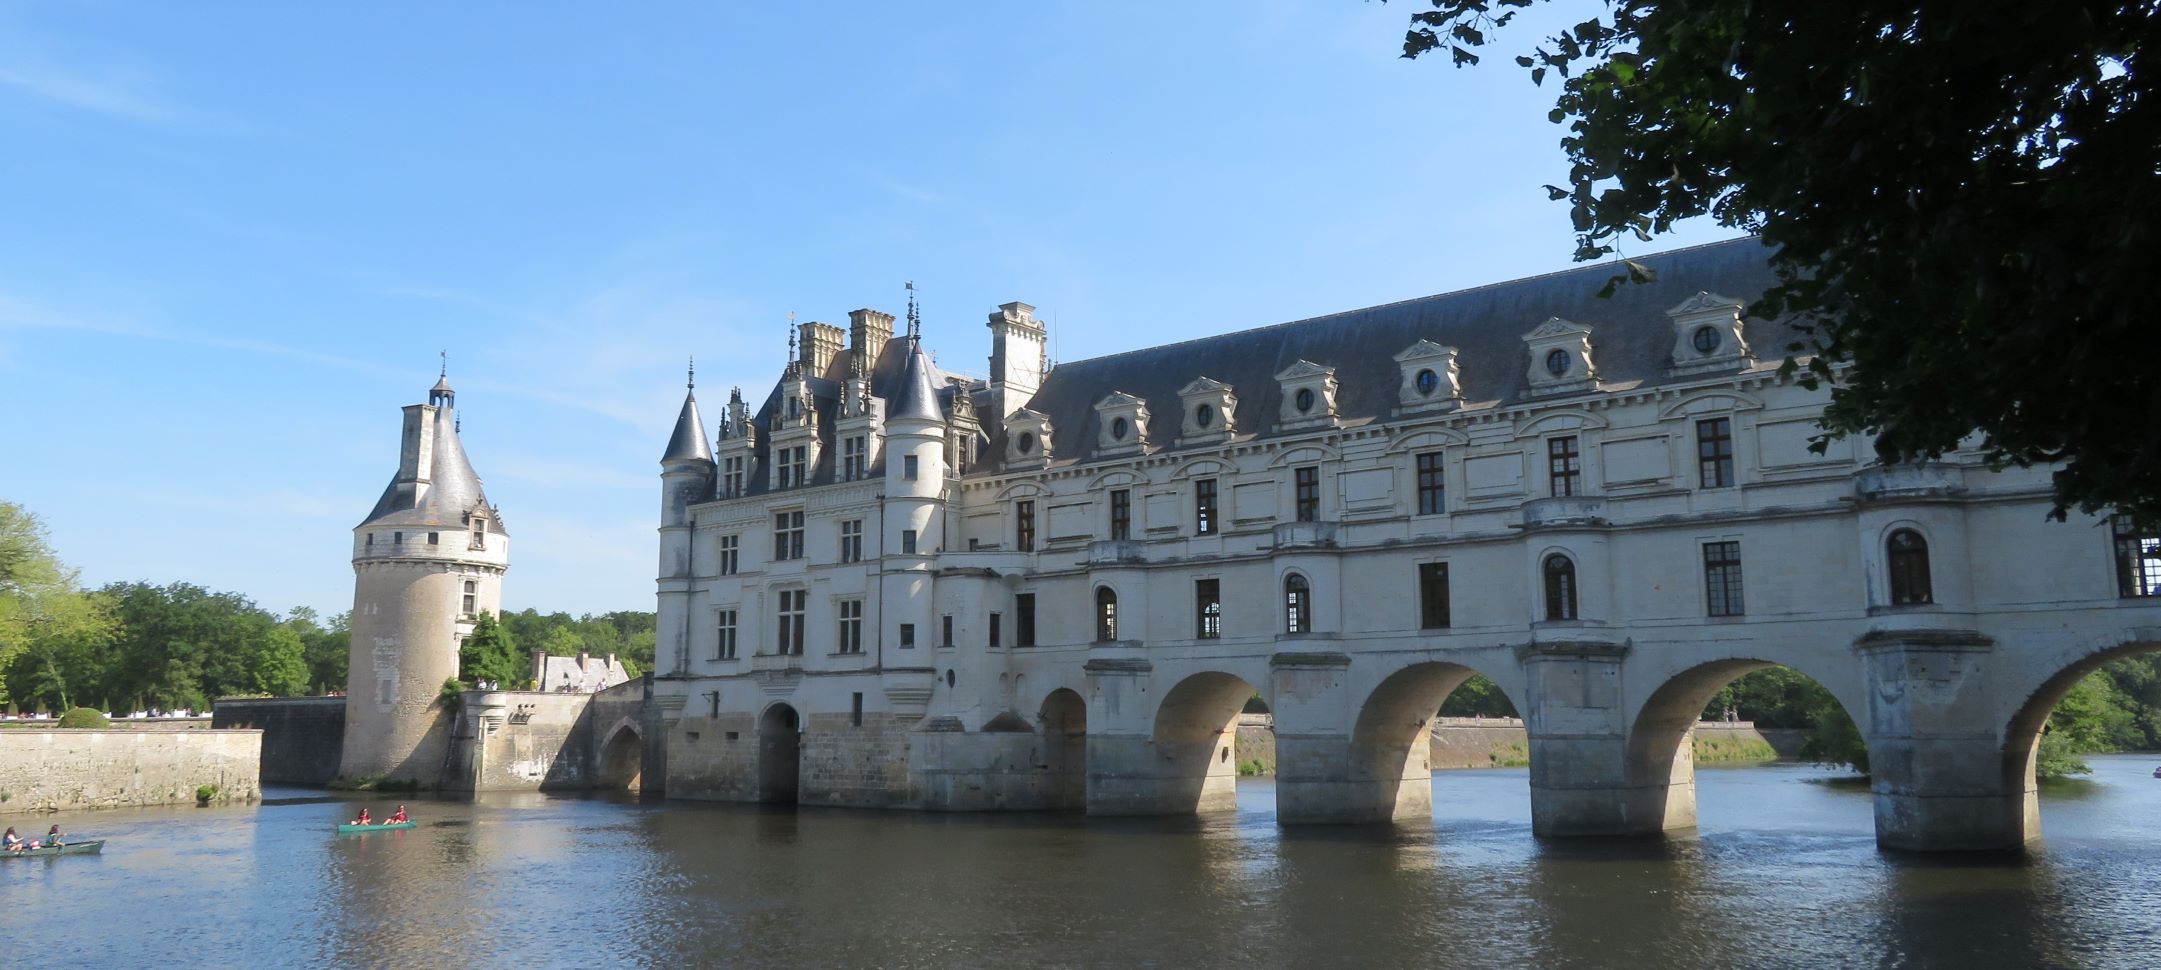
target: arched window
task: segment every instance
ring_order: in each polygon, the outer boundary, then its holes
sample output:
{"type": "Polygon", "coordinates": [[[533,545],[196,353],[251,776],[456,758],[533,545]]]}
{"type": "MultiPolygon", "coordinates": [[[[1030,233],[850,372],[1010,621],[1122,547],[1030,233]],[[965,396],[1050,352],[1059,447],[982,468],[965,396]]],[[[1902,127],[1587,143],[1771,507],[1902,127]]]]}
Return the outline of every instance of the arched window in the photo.
{"type": "Polygon", "coordinates": [[[1097,641],[1113,641],[1117,639],[1117,595],[1109,586],[1097,587],[1095,596],[1097,631],[1097,641]]]}
{"type": "Polygon", "coordinates": [[[1310,631],[1312,623],[1310,586],[1308,580],[1300,574],[1293,573],[1286,577],[1284,584],[1285,600],[1285,630],[1289,633],[1302,633],[1310,631]]]}
{"type": "Polygon", "coordinates": [[[1887,555],[1892,605],[1928,604],[1933,602],[1932,587],[1927,542],[1916,530],[1900,529],[1892,532],[1887,541],[1887,555]]]}
{"type": "Polygon", "coordinates": [[[1544,561],[1543,568],[1545,599],[1545,619],[1550,620],[1573,620],[1578,618],[1577,586],[1575,568],[1571,560],[1564,555],[1556,553],[1548,556],[1544,561]]]}

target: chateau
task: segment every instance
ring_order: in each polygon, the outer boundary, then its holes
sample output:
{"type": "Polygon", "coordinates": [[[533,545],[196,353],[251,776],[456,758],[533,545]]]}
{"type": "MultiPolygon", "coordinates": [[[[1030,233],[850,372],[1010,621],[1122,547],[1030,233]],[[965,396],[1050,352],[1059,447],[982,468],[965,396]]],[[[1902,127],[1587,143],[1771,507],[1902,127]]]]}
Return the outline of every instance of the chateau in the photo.
{"type": "Polygon", "coordinates": [[[1596,297],[1613,269],[1599,266],[1047,367],[1044,326],[1022,302],[989,313],[988,373],[976,378],[940,367],[910,306],[905,334],[874,309],[797,328],[777,384],[760,400],[733,393],[710,436],[694,395],[687,397],[662,460],[657,707],[645,783],[677,798],[934,809],[1081,809],[1093,814],[1180,813],[1229,805],[1235,776],[1228,727],[1256,693],[1276,714],[1279,817],[1285,824],[1382,820],[1433,812],[1423,738],[1441,702],[1474,672],[1499,684],[1528,722],[1534,828],[1543,835],[1645,833],[1694,824],[1689,731],[1713,692],[1751,668],[1783,663],[1823,682],[1864,729],[1874,761],[1879,838],[1887,846],[1927,849],[2015,846],[2038,831],[2030,759],[2047,713],[2077,678],[2111,656],[2161,639],[2161,541],[2088,516],[2049,522],[2048,469],[1992,471],[1965,452],[1925,466],[1879,467],[1849,439],[1810,449],[1826,394],[1777,374],[1799,331],[1743,312],[1772,280],[1761,243],[1747,238],[1647,257],[1657,280],[1596,297]]]}

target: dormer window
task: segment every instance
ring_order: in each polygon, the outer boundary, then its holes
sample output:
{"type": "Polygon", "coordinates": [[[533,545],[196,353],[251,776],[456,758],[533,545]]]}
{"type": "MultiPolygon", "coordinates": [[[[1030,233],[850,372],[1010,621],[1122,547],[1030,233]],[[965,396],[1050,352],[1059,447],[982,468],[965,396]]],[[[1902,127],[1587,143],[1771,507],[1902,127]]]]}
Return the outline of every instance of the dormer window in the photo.
{"type": "Polygon", "coordinates": [[[1460,405],[1461,399],[1457,349],[1421,339],[1393,357],[1402,376],[1396,411],[1398,415],[1430,413],[1450,410],[1460,405]]]}
{"type": "Polygon", "coordinates": [[[1529,395],[1535,397],[1598,390],[1590,327],[1553,316],[1523,337],[1531,356],[1527,376],[1529,395]]]}
{"type": "Polygon", "coordinates": [[[1036,436],[1032,433],[1023,432],[1016,441],[1016,450],[1023,455],[1032,454],[1036,446],[1036,436]]]}
{"type": "Polygon", "coordinates": [[[1013,468],[1042,467],[1049,458],[1052,428],[1049,418],[1042,413],[1022,407],[1005,420],[1006,450],[1005,463],[1013,468]]]}
{"type": "Polygon", "coordinates": [[[1095,405],[1099,430],[1096,451],[1102,455],[1136,455],[1147,447],[1146,426],[1149,414],[1146,402],[1139,397],[1120,391],[1113,391],[1095,405]]]}
{"type": "Polygon", "coordinates": [[[1667,311],[1675,326],[1670,373],[1685,374],[1736,369],[1753,363],[1743,332],[1741,314],[1745,308],[1741,300],[1708,292],[1700,292],[1667,311]]]}
{"type": "Polygon", "coordinates": [[[1229,385],[1204,376],[1192,381],[1179,391],[1183,415],[1179,438],[1180,445],[1188,445],[1223,441],[1235,430],[1232,426],[1236,403],[1236,398],[1229,385]]]}
{"type": "Polygon", "coordinates": [[[1290,431],[1333,426],[1335,417],[1337,384],[1334,368],[1299,359],[1276,375],[1283,396],[1278,425],[1280,430],[1290,431]]]}

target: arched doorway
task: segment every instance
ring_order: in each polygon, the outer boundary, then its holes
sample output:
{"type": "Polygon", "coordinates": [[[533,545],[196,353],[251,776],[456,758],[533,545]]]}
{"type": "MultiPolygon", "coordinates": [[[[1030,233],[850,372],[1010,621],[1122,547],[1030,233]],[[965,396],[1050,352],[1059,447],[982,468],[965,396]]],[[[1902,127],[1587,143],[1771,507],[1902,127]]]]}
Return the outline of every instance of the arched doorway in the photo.
{"type": "Polygon", "coordinates": [[[1043,765],[1048,775],[1046,798],[1047,807],[1062,810],[1080,810],[1086,808],[1087,712],[1084,700],[1073,689],[1061,688],[1047,696],[1039,712],[1043,765]]]}
{"type": "Polygon", "coordinates": [[[1228,673],[1208,672],[1186,677],[1165,695],[1155,717],[1152,740],[1157,780],[1156,799],[1166,812],[1203,812],[1236,810],[1237,805],[1235,743],[1237,717],[1256,690],[1247,680],[1228,673]]]}
{"type": "MultiPolygon", "coordinates": [[[[1728,712],[1709,709],[1726,688],[1776,671],[1780,681],[1806,698],[1814,753],[1803,756],[1826,763],[1848,761],[1864,775],[1867,770],[1867,752],[1844,697],[1797,668],[1753,657],[1711,661],[1676,673],[1649,696],[1633,719],[1624,753],[1626,796],[1625,817],[1633,820],[1630,829],[1647,833],[1694,827],[1697,823],[1696,770],[1699,749],[1717,753],[1719,743],[1748,743],[1737,739],[1699,737],[1699,724],[1712,727],[1728,712]]],[[[1755,721],[1764,715],[1745,700],[1731,714],[1740,721],[1755,721]]],[[[1769,760],[1776,753],[1765,749],[1760,760],[1769,760]]]]}
{"type": "Polygon", "coordinates": [[[638,791],[642,786],[642,738],[635,727],[627,722],[618,725],[602,748],[596,780],[598,787],[609,790],[638,791]]]}
{"type": "Polygon", "coordinates": [[[799,801],[800,755],[800,716],[794,708],[786,704],[775,704],[767,709],[760,719],[758,737],[759,802],[780,804],[795,804],[799,801]]]}

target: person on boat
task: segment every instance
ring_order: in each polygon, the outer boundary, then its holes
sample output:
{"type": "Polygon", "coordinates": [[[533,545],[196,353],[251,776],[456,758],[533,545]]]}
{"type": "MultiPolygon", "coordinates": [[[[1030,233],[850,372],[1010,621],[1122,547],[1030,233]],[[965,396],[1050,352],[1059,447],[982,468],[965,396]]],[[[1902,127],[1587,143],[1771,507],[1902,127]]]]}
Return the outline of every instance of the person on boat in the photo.
{"type": "Polygon", "coordinates": [[[409,821],[405,807],[401,803],[392,817],[387,820],[391,824],[400,824],[409,821]]]}
{"type": "Polygon", "coordinates": [[[5,851],[12,852],[24,851],[25,843],[12,826],[6,829],[4,836],[0,836],[0,846],[4,846],[5,851]]]}
{"type": "Polygon", "coordinates": [[[55,847],[62,846],[64,835],[58,825],[54,824],[50,828],[48,833],[44,840],[45,845],[49,847],[55,847]]]}
{"type": "Polygon", "coordinates": [[[373,824],[371,818],[369,810],[363,807],[359,813],[358,817],[347,824],[355,825],[368,825],[373,824]]]}

